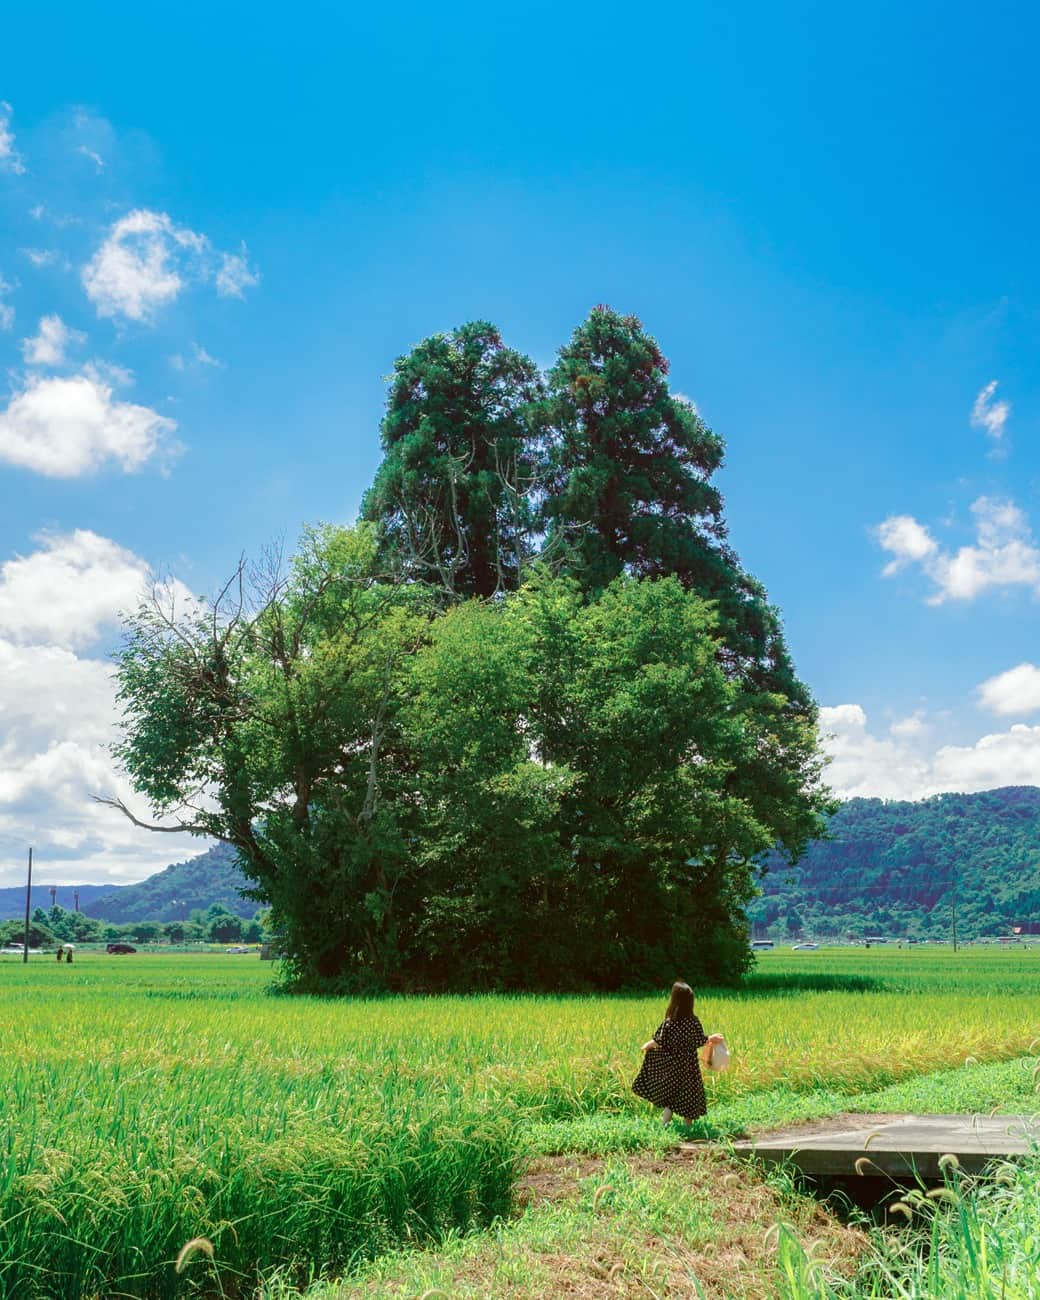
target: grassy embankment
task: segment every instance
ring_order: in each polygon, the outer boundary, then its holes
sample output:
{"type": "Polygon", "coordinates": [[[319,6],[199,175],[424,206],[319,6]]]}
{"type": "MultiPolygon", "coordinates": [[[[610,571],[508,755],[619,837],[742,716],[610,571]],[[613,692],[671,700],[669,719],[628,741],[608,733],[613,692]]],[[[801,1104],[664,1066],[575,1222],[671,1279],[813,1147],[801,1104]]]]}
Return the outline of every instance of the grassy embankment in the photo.
{"type": "MultiPolygon", "coordinates": [[[[0,1296],[177,1295],[196,1283],[213,1293],[250,1294],[259,1275],[280,1272],[269,1293],[314,1274],[354,1271],[352,1286],[394,1292],[394,1283],[443,1265],[460,1295],[467,1275],[452,1260],[502,1242],[518,1276],[548,1254],[571,1259],[575,1243],[618,1239],[611,1224],[660,1222],[659,1239],[685,1242],[662,1294],[685,1294],[673,1277],[704,1274],[704,1257],[725,1249],[733,1224],[714,1183],[730,1174],[714,1168],[700,1194],[689,1170],[649,1159],[675,1144],[628,1090],[641,1042],[661,1017],[661,998],[458,998],[341,1002],[271,998],[264,993],[271,969],[250,958],[140,955],[126,959],[81,952],[71,970],[48,959],[0,962],[0,1096],[0,1296]],[[581,1151],[596,1159],[551,1173],[562,1191],[550,1209],[536,1189],[521,1219],[505,1223],[525,1160],[581,1151]],[[200,1251],[179,1275],[171,1264],[183,1243],[199,1235],[214,1243],[215,1265],[200,1251]],[[438,1252],[386,1256],[388,1251],[439,1244],[438,1252]],[[672,1201],[685,1225],[666,1231],[672,1201]],[[496,1223],[492,1238],[457,1236],[496,1223]],[[628,1165],[616,1158],[625,1151],[648,1153],[628,1165]]],[[[734,1069],[711,1083],[711,1115],[699,1132],[717,1134],[845,1109],[1032,1109],[1033,1079],[1026,1058],[1040,1031],[1040,951],[769,953],[744,991],[704,993],[698,1008],[709,1030],[722,1028],[734,1049],[734,1069]]],[[[762,1188],[745,1208],[752,1237],[786,1214],[813,1223],[813,1208],[762,1188]]],[[[613,1289],[640,1270],[624,1252],[605,1267],[613,1289]]],[[[645,1270],[665,1269],[653,1247],[644,1248],[645,1270]]]]}

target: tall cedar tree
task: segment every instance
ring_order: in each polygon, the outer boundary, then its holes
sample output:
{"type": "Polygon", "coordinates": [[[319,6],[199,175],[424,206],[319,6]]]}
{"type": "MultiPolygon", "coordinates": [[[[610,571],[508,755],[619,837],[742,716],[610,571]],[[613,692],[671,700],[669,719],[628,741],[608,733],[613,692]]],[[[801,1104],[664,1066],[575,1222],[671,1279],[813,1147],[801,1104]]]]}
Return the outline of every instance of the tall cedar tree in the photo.
{"type": "Polygon", "coordinates": [[[453,595],[485,597],[518,587],[522,568],[530,556],[533,507],[540,475],[537,433],[532,418],[542,396],[540,375],[532,360],[505,346],[495,326],[481,320],[427,339],[396,362],[381,432],[385,456],[361,509],[364,519],[381,524],[384,544],[410,576],[435,584],[453,595]]]}
{"type": "MultiPolygon", "coordinates": [[[[554,431],[543,516],[551,545],[568,556],[566,567],[589,590],[600,590],[621,572],[651,578],[675,574],[687,588],[717,602],[731,672],[749,675],[761,686],[775,685],[786,691],[795,684],[775,611],[769,607],[763,588],[744,570],[727,542],[721,495],[709,479],[723,462],[723,441],[707,427],[690,401],[669,393],[669,362],[638,319],[599,305],[576,330],[549,375],[545,419],[554,431]]],[[[795,694],[805,694],[799,682],[795,694]]]]}
{"type": "MultiPolygon", "coordinates": [[[[547,554],[562,557],[564,571],[574,575],[588,592],[600,591],[620,572],[650,579],[674,574],[686,588],[715,603],[719,625],[719,658],[728,676],[743,687],[748,717],[763,734],[757,758],[734,771],[731,784],[758,805],[769,801],[781,851],[795,858],[820,830],[828,802],[805,794],[815,746],[816,706],[806,685],[798,678],[785,641],[781,621],[760,583],[746,572],[727,541],[721,494],[709,480],[723,460],[723,442],[705,424],[690,401],[669,393],[667,359],[637,318],[599,305],[576,330],[549,374],[543,420],[553,430],[542,516],[547,554]]],[[[726,850],[720,845],[720,872],[726,850]]]]}

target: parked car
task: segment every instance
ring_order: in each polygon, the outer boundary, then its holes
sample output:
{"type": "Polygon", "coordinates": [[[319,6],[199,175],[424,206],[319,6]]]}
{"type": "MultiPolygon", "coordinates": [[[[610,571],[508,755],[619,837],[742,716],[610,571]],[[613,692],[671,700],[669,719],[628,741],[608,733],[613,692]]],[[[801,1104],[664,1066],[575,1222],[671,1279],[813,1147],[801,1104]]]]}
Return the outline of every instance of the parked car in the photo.
{"type": "Polygon", "coordinates": [[[136,947],[124,942],[113,942],[106,945],[106,953],[116,955],[132,954],[137,952],[136,947]]]}
{"type": "Polygon", "coordinates": [[[814,942],[806,942],[793,945],[793,951],[814,951],[819,948],[819,944],[814,942]]]}
{"type": "Polygon", "coordinates": [[[239,955],[248,954],[253,950],[248,947],[237,945],[225,948],[226,954],[239,955]]]}

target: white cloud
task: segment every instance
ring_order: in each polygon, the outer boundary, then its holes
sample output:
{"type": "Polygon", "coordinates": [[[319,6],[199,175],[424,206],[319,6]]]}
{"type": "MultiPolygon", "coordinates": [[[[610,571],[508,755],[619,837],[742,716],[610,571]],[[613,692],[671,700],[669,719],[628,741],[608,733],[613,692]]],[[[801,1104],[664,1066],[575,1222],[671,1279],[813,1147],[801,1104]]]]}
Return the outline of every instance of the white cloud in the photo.
{"type": "Polygon", "coordinates": [[[243,298],[245,289],[255,286],[259,281],[259,274],[248,265],[246,246],[242,244],[240,254],[222,253],[221,264],[216,276],[216,287],[219,295],[243,298]]]}
{"type": "Polygon", "coordinates": [[[1023,662],[1015,667],[986,680],[978,688],[980,706],[1001,715],[1023,714],[1037,711],[1040,707],[1040,668],[1028,662],[1023,662]]]}
{"type": "Polygon", "coordinates": [[[57,314],[41,316],[38,332],[35,337],[23,340],[22,347],[23,357],[28,365],[37,366],[59,366],[65,363],[65,351],[68,346],[84,342],[86,337],[82,332],[67,327],[57,314]]]}
{"type": "Polygon", "coordinates": [[[908,735],[881,738],[871,733],[864,710],[856,704],[820,709],[820,728],[825,750],[831,759],[826,778],[840,797],[875,797],[917,800],[941,792],[972,792],[1007,785],[1040,784],[1040,726],[1013,725],[1006,731],[982,736],[972,745],[944,745],[933,750],[924,743],[927,728],[908,735]]]}
{"type": "Polygon", "coordinates": [[[79,657],[70,651],[46,645],[15,646],[0,637],[0,884],[17,883],[21,868],[13,865],[16,847],[19,861],[27,845],[32,844],[39,878],[57,882],[123,881],[140,879],[174,860],[203,851],[205,844],[187,837],[157,835],[135,828],[116,812],[93,802],[91,795],[118,797],[141,806],[124,777],[116,769],[108,748],[117,738],[118,709],[112,666],[100,659],[79,657]]]}
{"type": "Polygon", "coordinates": [[[977,395],[972,408],[970,420],[973,427],[984,429],[988,436],[998,443],[1003,439],[1006,424],[1012,408],[1010,403],[1005,400],[993,401],[994,395],[999,381],[993,380],[984,387],[977,395]]]}
{"type": "Polygon", "coordinates": [[[4,295],[10,292],[13,286],[7,282],[0,275],[0,331],[10,331],[13,327],[15,316],[15,309],[9,304],[3,301],[4,295]]]}
{"type": "MultiPolygon", "coordinates": [[[[70,881],[139,879],[173,860],[204,848],[195,840],[153,835],[136,828],[112,810],[94,804],[90,794],[115,796],[138,803],[124,778],[115,769],[108,747],[116,739],[119,709],[112,665],[101,657],[86,657],[77,651],[110,635],[119,609],[134,608],[151,581],[146,562],[112,541],[83,529],[63,536],[44,536],[37,551],[0,565],[0,883],[11,883],[13,853],[33,844],[42,878],[70,881]]],[[[180,583],[171,583],[177,598],[191,600],[180,583]]]]}
{"type": "Polygon", "coordinates": [[[148,320],[159,307],[175,298],[183,288],[184,280],[177,267],[177,255],[182,249],[198,254],[203,238],[188,229],[176,227],[167,215],[146,210],[135,210],[115,223],[106,239],[83,271],[83,282],[88,296],[95,305],[100,317],[122,315],[135,320],[148,320]]]}
{"type": "Polygon", "coordinates": [[[917,710],[913,715],[892,722],[889,728],[890,734],[898,739],[911,739],[923,737],[930,730],[925,720],[923,710],[917,710]]]}
{"type": "Polygon", "coordinates": [[[896,557],[883,570],[884,576],[890,576],[909,563],[920,562],[938,551],[938,546],[926,528],[910,516],[890,516],[878,528],[878,538],[882,547],[896,557]]]}
{"type": "Polygon", "coordinates": [[[937,752],[933,766],[935,789],[968,792],[1010,785],[1040,785],[1040,727],[1014,723],[1007,732],[982,736],[973,746],[945,746],[937,752]]]}
{"type": "Polygon", "coordinates": [[[120,612],[133,612],[146,594],[150,571],[143,560],[114,542],[86,529],[66,534],[42,534],[36,538],[40,548],[26,556],[16,556],[0,566],[0,636],[15,644],[42,642],[59,647],[82,648],[92,644],[116,623],[120,612]]]}
{"type": "Polygon", "coordinates": [[[940,604],[950,600],[970,601],[990,589],[1025,587],[1040,595],[1040,554],[1025,515],[1013,502],[982,496],[971,505],[976,527],[976,544],[949,551],[940,547],[925,527],[910,516],[894,516],[882,522],[876,531],[880,545],[895,557],[881,571],[887,577],[916,562],[937,588],[928,599],[929,604],[940,604]]]}
{"type": "Polygon", "coordinates": [[[30,377],[22,390],[14,395],[5,409],[0,409],[0,460],[51,477],[76,477],[96,470],[111,460],[127,472],[135,471],[160,452],[173,450],[168,441],[176,426],[175,422],[142,405],[113,400],[113,389],[96,371],[69,377],[30,377]]]}
{"type": "Polygon", "coordinates": [[[89,378],[98,383],[110,385],[114,388],[131,386],[134,381],[134,372],[117,364],[98,359],[94,359],[83,366],[83,373],[89,378]]]}
{"type": "Polygon", "coordinates": [[[12,109],[10,104],[4,101],[0,101],[0,170],[6,170],[18,173],[24,172],[25,168],[20,155],[15,148],[15,139],[11,126],[12,109]]]}
{"type": "Polygon", "coordinates": [[[139,208],[115,222],[102,244],[83,270],[82,279],[87,294],[100,316],[150,321],[160,308],[175,300],[188,284],[213,282],[221,295],[242,297],[245,289],[259,280],[242,256],[215,251],[207,237],[175,224],[167,214],[139,208]]]}

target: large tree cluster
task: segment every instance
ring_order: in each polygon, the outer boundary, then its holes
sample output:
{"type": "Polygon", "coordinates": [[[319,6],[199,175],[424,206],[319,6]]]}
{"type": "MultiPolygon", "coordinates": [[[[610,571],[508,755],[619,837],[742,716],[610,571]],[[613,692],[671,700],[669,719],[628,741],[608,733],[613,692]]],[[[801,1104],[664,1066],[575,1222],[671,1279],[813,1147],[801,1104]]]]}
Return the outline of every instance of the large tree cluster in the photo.
{"type": "Polygon", "coordinates": [[[712,482],[723,448],[689,401],[669,393],[666,358],[636,319],[600,306],[576,331],[546,375],[482,321],[427,340],[395,364],[382,431],[384,458],[355,528],[314,528],[291,560],[240,568],[217,600],[177,610],[160,593],[131,620],[118,671],[127,732],[119,753],[139,792],[184,828],[231,843],[282,935],[299,988],[616,988],[689,977],[735,979],[747,964],[746,906],[755,894],[756,865],[771,848],[794,860],[818,831],[827,803],[817,748],[815,704],[790,663],[778,615],[727,543],[720,495],[712,482]]]}

